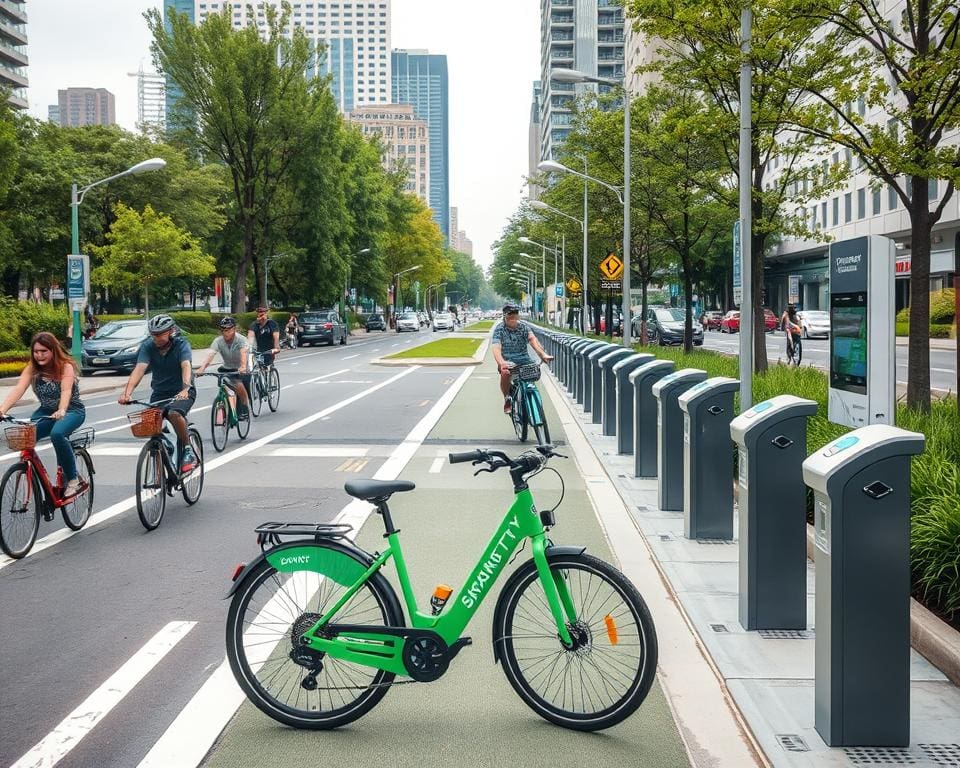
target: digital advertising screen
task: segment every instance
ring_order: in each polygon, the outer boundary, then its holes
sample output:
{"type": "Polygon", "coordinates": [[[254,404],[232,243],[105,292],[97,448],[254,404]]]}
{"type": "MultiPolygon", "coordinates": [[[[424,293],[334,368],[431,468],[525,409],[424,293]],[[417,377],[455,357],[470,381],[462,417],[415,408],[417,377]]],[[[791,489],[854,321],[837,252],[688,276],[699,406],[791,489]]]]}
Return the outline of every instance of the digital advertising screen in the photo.
{"type": "Polygon", "coordinates": [[[831,386],[836,389],[862,394],[867,393],[867,311],[866,292],[853,294],[839,294],[831,297],[831,351],[830,368],[831,386]]]}

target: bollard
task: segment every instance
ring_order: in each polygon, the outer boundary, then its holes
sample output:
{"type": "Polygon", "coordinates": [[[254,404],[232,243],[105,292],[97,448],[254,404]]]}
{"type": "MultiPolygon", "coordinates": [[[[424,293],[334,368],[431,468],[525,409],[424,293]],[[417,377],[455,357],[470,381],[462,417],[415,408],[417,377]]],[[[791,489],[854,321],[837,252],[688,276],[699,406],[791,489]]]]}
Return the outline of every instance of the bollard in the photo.
{"type": "Polygon", "coordinates": [[[657,475],[658,436],[657,431],[657,399],[653,396],[652,388],[655,382],[674,371],[674,362],[654,359],[631,372],[628,378],[633,389],[634,404],[633,451],[635,458],[635,477],[653,477],[657,475]]]}
{"type": "Polygon", "coordinates": [[[629,357],[634,354],[630,348],[619,347],[600,358],[599,365],[601,384],[599,392],[594,394],[594,403],[597,404],[597,393],[600,397],[599,405],[593,413],[593,423],[602,423],[602,435],[607,436],[615,436],[616,420],[616,380],[612,369],[618,362],[629,357]]]}
{"type": "Polygon", "coordinates": [[[653,355],[648,353],[636,353],[620,360],[613,366],[612,373],[616,388],[614,422],[618,454],[627,455],[633,453],[633,428],[634,394],[629,379],[630,374],[636,369],[653,360],[653,355]]]}
{"type": "Polygon", "coordinates": [[[684,470],[683,415],[678,403],[678,396],[706,378],[706,372],[698,369],[682,369],[662,378],[653,384],[652,392],[657,401],[657,421],[658,447],[657,454],[658,506],[661,510],[682,511],[684,502],[684,470]]]}

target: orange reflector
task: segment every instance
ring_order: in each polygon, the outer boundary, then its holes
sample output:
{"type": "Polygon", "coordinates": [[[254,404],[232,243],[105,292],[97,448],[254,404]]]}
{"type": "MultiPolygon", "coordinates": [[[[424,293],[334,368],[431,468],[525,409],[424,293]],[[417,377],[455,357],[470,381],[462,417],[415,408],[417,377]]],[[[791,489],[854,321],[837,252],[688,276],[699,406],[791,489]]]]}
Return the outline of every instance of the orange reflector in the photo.
{"type": "Polygon", "coordinates": [[[612,616],[608,614],[604,618],[604,622],[606,626],[607,634],[611,644],[615,646],[618,642],[618,634],[616,624],[612,616]]]}
{"type": "Polygon", "coordinates": [[[231,578],[231,582],[235,582],[238,577],[245,567],[246,563],[240,562],[236,567],[231,578]]]}
{"type": "Polygon", "coordinates": [[[451,595],[453,590],[450,586],[443,584],[438,584],[434,591],[433,596],[441,600],[447,600],[451,595]]]}

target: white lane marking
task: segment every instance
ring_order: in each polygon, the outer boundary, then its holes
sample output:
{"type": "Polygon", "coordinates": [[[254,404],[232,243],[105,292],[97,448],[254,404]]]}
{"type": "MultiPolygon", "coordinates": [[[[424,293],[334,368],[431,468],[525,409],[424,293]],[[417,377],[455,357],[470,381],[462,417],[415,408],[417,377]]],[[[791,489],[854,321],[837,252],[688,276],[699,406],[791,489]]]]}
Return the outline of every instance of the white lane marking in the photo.
{"type": "MultiPolygon", "coordinates": [[[[304,418],[253,442],[239,446],[233,450],[205,463],[205,471],[209,472],[225,464],[259,449],[277,439],[293,432],[381,389],[388,386],[416,370],[419,366],[414,366],[374,386],[360,392],[310,416],[304,418]]],[[[135,505],[136,497],[131,496],[93,515],[82,530],[86,531],[130,509],[135,505]]],[[[38,540],[24,560],[78,533],[65,528],[56,531],[38,540]]],[[[18,561],[3,555],[0,559],[0,570],[18,561]]]]}
{"type": "Polygon", "coordinates": [[[327,446],[305,445],[279,446],[265,455],[276,457],[304,457],[327,458],[356,458],[368,456],[370,449],[366,447],[352,446],[327,446]]]}
{"type": "Polygon", "coordinates": [[[125,443],[105,443],[101,444],[96,444],[87,451],[93,456],[135,456],[139,454],[142,448],[140,443],[132,445],[125,443]]]}
{"type": "Polygon", "coordinates": [[[12,768],[49,768],[59,762],[136,686],[197,623],[193,621],[177,621],[169,623],[162,629],[34,747],[16,762],[12,768]]]}
{"type": "Polygon", "coordinates": [[[391,345],[391,349],[392,348],[399,346],[399,343],[395,343],[391,345]]]}
{"type": "Polygon", "coordinates": [[[343,358],[341,359],[345,361],[354,358],[361,356],[358,354],[353,354],[355,355],[350,355],[343,358]]]}
{"type": "Polygon", "coordinates": [[[429,473],[440,473],[443,467],[444,463],[444,458],[439,457],[434,459],[429,469],[429,473]]]}
{"type": "Polygon", "coordinates": [[[340,374],[348,372],[351,369],[342,369],[337,371],[323,375],[300,382],[300,384],[308,384],[323,380],[340,374]]]}
{"type": "MultiPolygon", "coordinates": [[[[230,670],[229,662],[225,660],[197,692],[141,762],[138,768],[167,768],[171,766],[198,766],[211,747],[245,699],[230,670]]],[[[473,369],[468,367],[391,454],[374,475],[375,480],[395,480],[421,445],[460,390],[473,369]]],[[[367,501],[353,500],[337,516],[336,521],[351,524],[355,535],[360,529],[373,508],[367,501]]],[[[276,645],[268,644],[263,649],[265,659],[276,645]]]]}
{"type": "Polygon", "coordinates": [[[380,351],[381,348],[377,347],[379,348],[374,348],[370,351],[372,352],[376,352],[380,351]]]}

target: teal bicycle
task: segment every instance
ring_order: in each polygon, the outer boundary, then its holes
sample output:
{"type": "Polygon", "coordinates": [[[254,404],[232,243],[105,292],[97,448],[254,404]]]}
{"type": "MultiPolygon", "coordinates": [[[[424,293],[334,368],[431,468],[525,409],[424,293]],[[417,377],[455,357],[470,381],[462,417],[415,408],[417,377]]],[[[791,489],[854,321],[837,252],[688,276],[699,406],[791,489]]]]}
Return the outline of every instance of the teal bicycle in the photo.
{"type": "Polygon", "coordinates": [[[235,369],[221,369],[221,371],[201,374],[201,376],[216,376],[218,384],[218,390],[211,407],[211,436],[214,447],[217,452],[222,452],[227,444],[230,429],[235,428],[240,440],[245,440],[249,433],[251,419],[249,406],[241,417],[235,404],[237,399],[235,380],[241,376],[235,369]]]}
{"type": "Polygon", "coordinates": [[[639,708],[654,680],[658,654],[655,627],[644,600],[630,581],[614,567],[575,546],[555,546],[548,537],[556,508],[537,511],[527,480],[545,470],[553,447],[541,446],[514,459],[497,450],[450,454],[450,463],[472,462],[480,473],[509,469],[516,498],[460,590],[439,586],[426,613],[417,607],[399,538],[387,504],[391,494],[415,489],[410,481],[351,480],[344,485],[348,494],[374,504],[385,525],[387,547],[373,555],[352,544],[346,524],[265,523],[256,529],[262,554],[234,574],[226,631],[227,657],[240,687],[259,709],[282,724],[305,729],[328,729],[348,724],[371,710],[395,683],[437,681],[471,638],[462,634],[500,575],[529,538],[532,556],[510,575],[497,600],[492,628],[494,663],[499,662],[516,693],[541,717],[566,728],[593,732],[619,723],[639,708]],[[393,559],[407,614],[381,568],[393,559]]]}
{"type": "Polygon", "coordinates": [[[511,381],[510,395],[512,400],[511,418],[518,438],[523,443],[528,439],[529,427],[533,428],[538,446],[550,444],[550,434],[545,415],[541,396],[535,382],[541,377],[540,364],[536,363],[515,366],[511,381]]]}

